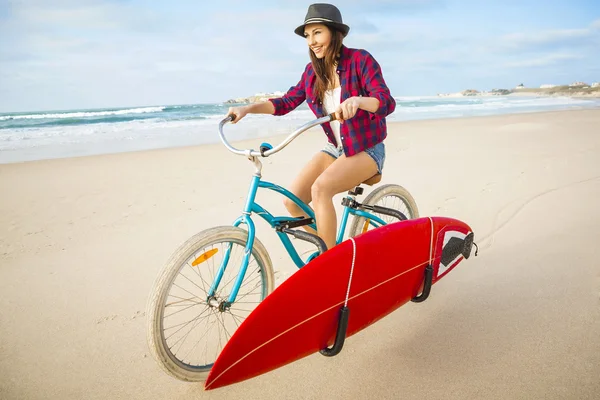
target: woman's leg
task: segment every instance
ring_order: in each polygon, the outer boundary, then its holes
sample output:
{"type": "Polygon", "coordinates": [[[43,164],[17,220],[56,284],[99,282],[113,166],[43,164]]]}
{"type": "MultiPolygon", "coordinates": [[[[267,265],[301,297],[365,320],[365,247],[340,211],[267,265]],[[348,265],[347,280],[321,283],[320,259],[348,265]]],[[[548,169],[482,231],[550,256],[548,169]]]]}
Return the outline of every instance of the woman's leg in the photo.
{"type": "Polygon", "coordinates": [[[337,224],[337,220],[332,198],[337,194],[349,190],[375,175],[378,171],[377,165],[373,158],[363,151],[351,157],[341,156],[332,163],[316,180],[312,186],[311,192],[317,225],[318,234],[324,241],[329,249],[335,246],[336,242],[337,224]]]}
{"type": "MultiPolygon", "coordinates": [[[[319,151],[304,167],[289,187],[288,189],[308,205],[312,199],[311,192],[311,188],[316,179],[335,161],[334,157],[321,151],[319,151]]],[[[292,217],[306,217],[305,213],[292,201],[288,198],[284,198],[284,205],[292,217]]],[[[313,229],[306,226],[304,229],[311,233],[316,233],[313,229]]]]}

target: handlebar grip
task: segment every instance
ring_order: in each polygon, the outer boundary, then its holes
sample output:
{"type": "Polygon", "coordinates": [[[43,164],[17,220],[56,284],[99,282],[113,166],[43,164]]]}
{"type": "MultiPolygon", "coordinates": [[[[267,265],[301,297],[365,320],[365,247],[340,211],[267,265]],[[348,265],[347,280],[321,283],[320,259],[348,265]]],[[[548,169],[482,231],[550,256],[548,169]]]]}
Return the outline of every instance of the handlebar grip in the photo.
{"type": "Polygon", "coordinates": [[[235,114],[229,114],[226,119],[228,119],[231,121],[229,122],[234,122],[236,118],[235,114]]]}

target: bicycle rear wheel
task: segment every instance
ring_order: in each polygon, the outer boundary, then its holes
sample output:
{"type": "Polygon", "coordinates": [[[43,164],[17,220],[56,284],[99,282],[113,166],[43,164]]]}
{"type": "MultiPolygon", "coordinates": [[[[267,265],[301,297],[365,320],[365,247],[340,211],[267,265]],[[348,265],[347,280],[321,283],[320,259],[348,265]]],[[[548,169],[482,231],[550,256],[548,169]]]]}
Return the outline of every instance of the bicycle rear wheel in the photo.
{"type": "Polygon", "coordinates": [[[273,290],[273,271],[270,258],[262,243],[255,238],[246,273],[235,302],[228,307],[226,302],[233,287],[241,265],[247,240],[247,232],[238,227],[226,226],[213,228],[199,233],[188,240],[175,252],[155,282],[147,309],[147,333],[149,346],[154,357],[163,370],[172,376],[181,380],[199,382],[204,381],[220,352],[233,333],[254,308],[273,290]],[[228,258],[227,267],[214,296],[209,298],[208,293],[222,262],[228,258]]]}
{"type": "MultiPolygon", "coordinates": [[[[418,208],[414,199],[408,191],[400,185],[392,184],[387,184],[379,187],[372,191],[365,199],[363,204],[370,205],[377,205],[397,210],[403,213],[409,219],[414,219],[419,217],[418,208]]],[[[370,220],[363,217],[354,216],[349,229],[349,237],[354,237],[367,231],[376,228],[370,222],[370,220]]],[[[369,211],[380,218],[388,224],[399,221],[398,218],[369,211]]]]}

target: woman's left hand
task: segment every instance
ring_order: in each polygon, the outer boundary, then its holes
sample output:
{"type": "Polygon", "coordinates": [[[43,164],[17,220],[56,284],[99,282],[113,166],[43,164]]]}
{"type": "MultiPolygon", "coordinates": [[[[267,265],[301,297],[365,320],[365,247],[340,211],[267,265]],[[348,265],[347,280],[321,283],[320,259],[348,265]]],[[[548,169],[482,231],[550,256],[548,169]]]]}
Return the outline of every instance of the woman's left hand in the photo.
{"type": "Polygon", "coordinates": [[[360,97],[350,97],[340,104],[336,111],[336,116],[340,123],[353,117],[354,117],[360,105],[360,97]]]}

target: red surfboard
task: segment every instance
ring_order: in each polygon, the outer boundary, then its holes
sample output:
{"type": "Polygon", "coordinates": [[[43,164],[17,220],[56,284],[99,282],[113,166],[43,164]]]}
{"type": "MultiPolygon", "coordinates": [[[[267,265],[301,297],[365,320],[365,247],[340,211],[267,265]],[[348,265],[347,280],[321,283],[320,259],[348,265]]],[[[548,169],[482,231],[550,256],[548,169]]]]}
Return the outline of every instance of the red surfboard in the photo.
{"type": "Polygon", "coordinates": [[[205,389],[209,390],[239,382],[267,372],[329,347],[335,342],[341,311],[348,299],[345,312],[349,311],[346,321],[345,337],[350,336],[372,324],[411,300],[420,301],[427,297],[430,287],[449,272],[462,260],[469,257],[473,240],[473,233],[468,225],[458,220],[442,217],[427,217],[393,223],[365,233],[351,240],[347,240],[318,257],[296,272],[271,293],[244,321],[226,344],[212,368],[205,383],[205,389]]]}

